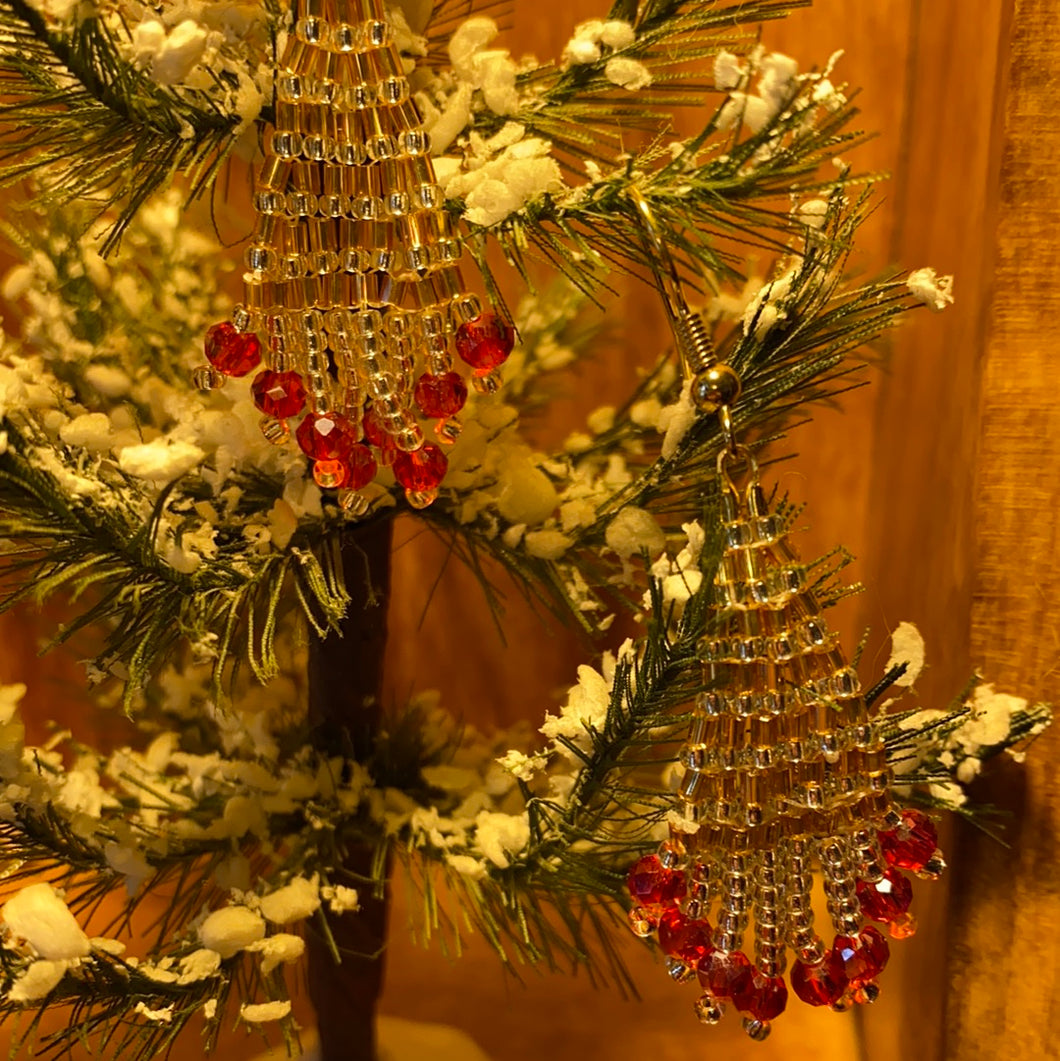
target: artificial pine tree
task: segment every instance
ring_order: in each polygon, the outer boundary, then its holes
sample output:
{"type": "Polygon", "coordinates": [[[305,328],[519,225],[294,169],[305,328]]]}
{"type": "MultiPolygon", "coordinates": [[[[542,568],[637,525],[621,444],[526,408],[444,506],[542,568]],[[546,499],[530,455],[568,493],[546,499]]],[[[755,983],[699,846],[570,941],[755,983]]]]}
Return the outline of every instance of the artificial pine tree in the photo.
{"type": "MultiPolygon", "coordinates": [[[[326,1059],[372,1056],[389,876],[408,873],[423,893],[424,925],[455,933],[438,909],[445,892],[460,924],[483,933],[507,960],[584,963],[606,980],[611,936],[637,873],[632,926],[659,934],[671,976],[694,977],[709,953],[729,955],[754,894],[757,936],[778,956],[762,903],[773,883],[726,862],[724,890],[711,892],[708,852],[687,871],[677,869],[701,823],[688,806],[709,805],[723,833],[731,825],[720,788],[697,782],[706,759],[749,775],[769,769],[769,798],[790,806],[789,769],[745,757],[757,751],[735,725],[702,725],[707,709],[758,720],[796,699],[795,716],[810,712],[807,682],[829,682],[825,697],[842,699],[838,666],[777,668],[773,701],[725,707],[734,648],[732,569],[766,540],[781,541],[794,514],[783,498],[773,499],[785,529],[725,540],[730,458],[763,464],[797,410],[844,391],[859,352],[918,304],[942,308],[949,288],[931,269],[854,284],[843,275],[855,232],[871,207],[856,173],[833,163],[857,144],[855,112],[831,67],[800,74],[795,61],[760,47],[760,22],[799,4],[619,0],[598,21],[577,26],[562,56],[540,64],[495,47],[497,5],[386,8],[374,0],[300,0],[278,5],[1,2],[6,174],[33,184],[7,234],[24,259],[7,277],[20,335],[6,339],[1,378],[6,449],[0,461],[7,606],[57,595],[68,603],[56,641],[91,645],[89,676],[99,705],[121,703],[142,733],[139,746],[103,751],[60,737],[43,747],[24,747],[18,687],[7,687],[2,716],[2,841],[11,864],[1,961],[4,1014],[20,1015],[22,1045],[90,1043],[104,1056],[146,1058],[191,1026],[212,1046],[232,1021],[280,1030],[294,1050],[290,968],[305,960],[326,1059]],[[412,511],[478,573],[491,600],[489,560],[604,652],[599,669],[585,665],[558,714],[546,715],[544,741],[480,735],[416,693],[407,704],[388,703],[381,692],[394,518],[412,511]],[[659,289],[675,332],[619,408],[598,410],[564,445],[542,454],[529,445],[521,419],[546,406],[557,373],[592,349],[613,277],[631,273],[659,289]],[[223,259],[194,205],[206,196],[222,212],[240,210],[239,157],[255,156],[243,295],[224,293],[223,259]],[[124,942],[116,924],[84,929],[102,897],[126,893],[129,912],[147,895],[172,888],[165,914],[150,931],[124,942]],[[677,106],[704,104],[709,117],[694,137],[670,142],[667,116],[677,106]],[[701,916],[720,893],[730,914],[732,937],[696,937],[701,916]],[[725,366],[740,381],[737,391],[704,391],[701,373],[725,366]],[[666,768],[681,755],[685,802],[675,806],[666,768]],[[47,1009],[70,1015],[64,1028],[36,1036],[47,1009]],[[502,267],[527,287],[506,302],[502,267]],[[774,259],[754,282],[751,255],[774,259]]],[[[876,714],[865,737],[870,774],[883,776],[883,754],[903,785],[891,799],[954,805],[962,762],[984,759],[1044,725],[1049,712],[978,688],[941,713],[876,714]]],[[[822,853],[836,916],[853,936],[864,914],[903,929],[905,879],[895,867],[926,870],[934,857],[929,823],[881,804],[868,855],[892,853],[856,901],[845,868],[854,855],[822,853]]],[[[840,553],[800,567],[798,633],[814,653],[817,612],[844,594],[840,553]]],[[[769,1031],[762,999],[736,993],[702,969],[701,1019],[715,1020],[720,1000],[749,1015],[748,1031],[769,1031]]],[[[853,753],[825,746],[829,725],[805,727],[827,785],[853,753]]],[[[841,984],[821,1002],[868,1001],[855,945],[841,984]]],[[[907,630],[887,682],[912,680],[916,639],[907,630]]],[[[792,874],[809,877],[817,848],[797,849],[792,874]]],[[[859,698],[836,729],[868,724],[859,698]]],[[[803,968],[820,968],[810,935],[798,953],[803,968]]],[[[797,888],[770,895],[788,916],[797,888]]]]}

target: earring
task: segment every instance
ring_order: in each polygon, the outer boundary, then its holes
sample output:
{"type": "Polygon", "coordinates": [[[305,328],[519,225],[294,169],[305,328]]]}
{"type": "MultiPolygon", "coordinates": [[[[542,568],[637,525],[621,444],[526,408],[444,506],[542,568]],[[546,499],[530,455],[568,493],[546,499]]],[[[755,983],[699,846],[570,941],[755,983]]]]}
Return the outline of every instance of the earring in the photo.
{"type": "Polygon", "coordinates": [[[744,1028],[754,1040],[764,1039],[787,1004],[789,987],[803,1003],[840,1009],[874,1000],[890,948],[877,923],[900,939],[916,928],[908,912],[913,888],[903,869],[933,879],[944,867],[933,824],[916,810],[896,808],[889,795],[890,776],[880,726],[833,632],[827,628],[803,565],[788,542],[790,517],[770,507],[752,451],[737,439],[732,415],[742,387],[737,372],[717,360],[705,324],[685,301],[677,270],[646,202],[637,194],[633,200],[645,229],[653,269],[661,287],[692,398],[701,413],[718,416],[723,443],[717,462],[722,555],[712,584],[712,613],[700,649],[704,679],[679,761],[683,771],[676,800],[677,822],[657,853],[640,859],[628,873],[631,927],[640,937],[654,935],[667,957],[668,972],[678,983],[698,979],[703,991],[694,1006],[702,1023],[717,1024],[728,1006],[742,1014],[744,1028]],[[828,929],[816,929],[811,901],[815,878],[821,878],[827,901],[828,929]]]}
{"type": "Polygon", "coordinates": [[[459,413],[468,395],[465,379],[453,369],[453,350],[472,368],[475,387],[488,393],[500,386],[499,369],[514,346],[512,326],[466,291],[458,263],[463,251],[430,158],[430,140],[415,107],[382,0],[298,0],[294,29],[276,72],[275,126],[265,135],[265,158],[256,179],[254,235],[245,255],[244,298],[229,321],[212,326],[205,339],[206,364],[195,373],[198,386],[209,390],[266,364],[251,386],[266,439],[281,445],[289,439],[291,420],[301,417],[294,434],[320,488],[339,490],[338,501],[351,515],[363,514],[370,502],[359,491],[374,479],[379,464],[391,467],[411,506],[424,507],[434,500],[449,463],[441,446],[454,442],[460,432],[459,413]],[[424,437],[427,420],[434,420],[435,443],[424,437]]]}

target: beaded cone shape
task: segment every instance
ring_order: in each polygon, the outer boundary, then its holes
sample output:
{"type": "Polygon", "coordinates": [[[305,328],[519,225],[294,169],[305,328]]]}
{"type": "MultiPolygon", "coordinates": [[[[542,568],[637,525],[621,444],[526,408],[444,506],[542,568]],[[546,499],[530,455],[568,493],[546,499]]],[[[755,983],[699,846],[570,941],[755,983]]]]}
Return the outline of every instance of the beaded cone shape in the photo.
{"type": "Polygon", "coordinates": [[[268,131],[254,198],[257,225],[245,254],[244,303],[207,335],[206,355],[211,367],[199,369],[198,383],[210,388],[266,362],[253,387],[266,437],[279,444],[288,441],[291,417],[302,417],[295,436],[322,487],[339,489],[343,506],[361,511],[367,502],[355,492],[374,478],[377,463],[391,466],[413,505],[430,504],[447,467],[443,450],[425,437],[425,418],[436,418],[437,442],[452,443],[459,431],[458,414],[468,390],[453,368],[453,347],[475,370],[479,390],[495,389],[498,367],[513,347],[513,330],[466,292],[458,266],[462,249],[434,174],[428,136],[410,96],[410,86],[380,0],[299,0],[294,28],[276,73],[275,127],[268,131]]]}
{"type": "Polygon", "coordinates": [[[875,978],[887,963],[889,945],[874,920],[899,939],[915,930],[908,910],[912,888],[900,868],[935,877],[942,867],[933,825],[915,810],[895,811],[888,796],[889,772],[881,735],[862,695],[859,680],[821,616],[804,567],[788,544],[786,520],[770,512],[757,480],[740,491],[723,475],[723,554],[714,583],[719,622],[701,644],[705,692],[697,698],[688,739],[680,753],[679,818],[698,826],[695,832],[673,831],[658,853],[641,859],[630,871],[631,925],[640,936],[656,932],[674,980],[698,979],[705,991],[695,1005],[701,1021],[714,1024],[728,1004],[744,1014],[744,1027],[755,1038],[763,1038],[788,1001],[785,973],[791,951],[790,987],[803,1002],[840,1008],[876,998],[875,978]],[[814,924],[811,894],[816,874],[822,878],[833,937],[827,945],[814,924]]]}

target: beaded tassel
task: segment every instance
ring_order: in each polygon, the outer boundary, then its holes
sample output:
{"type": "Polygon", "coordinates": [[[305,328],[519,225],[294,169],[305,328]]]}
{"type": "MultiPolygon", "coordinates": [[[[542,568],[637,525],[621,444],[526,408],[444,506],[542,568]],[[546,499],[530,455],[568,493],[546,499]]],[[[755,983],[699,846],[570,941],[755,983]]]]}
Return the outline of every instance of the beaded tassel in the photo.
{"type": "Polygon", "coordinates": [[[425,439],[423,419],[434,419],[438,442],[454,442],[468,388],[453,367],[453,348],[472,367],[479,390],[496,390],[499,369],[515,342],[512,328],[467,293],[458,266],[462,250],[429,157],[430,140],[417,113],[381,0],[299,0],[294,30],[276,73],[276,125],[265,136],[266,155],[257,179],[254,201],[257,217],[253,238],[245,253],[244,300],[228,321],[209,329],[205,365],[196,378],[204,389],[222,385],[225,376],[244,376],[266,360],[252,387],[266,438],[281,445],[290,437],[289,420],[301,416],[295,435],[321,488],[338,489],[340,504],[355,515],[369,504],[358,491],[374,478],[379,464],[391,466],[411,505],[422,508],[435,498],[448,464],[441,447],[425,439]]]}
{"type": "Polygon", "coordinates": [[[713,585],[714,623],[700,645],[704,689],[693,706],[691,727],[678,759],[684,770],[677,797],[678,818],[694,831],[671,830],[671,838],[629,870],[630,926],[641,937],[656,932],[673,980],[698,979],[704,991],[694,1006],[700,1021],[713,1025],[730,1005],[743,1015],[745,1031],[754,1039],[764,1039],[793,991],[804,1003],[841,1009],[877,998],[876,978],[889,960],[889,943],[870,920],[887,926],[893,938],[905,938],[916,928],[908,912],[913,890],[902,869],[933,879],[944,867],[933,824],[916,810],[896,810],[888,795],[890,775],[878,722],[863,697],[859,679],[820,613],[804,567],[788,542],[788,520],[769,508],[751,451],[736,442],[731,412],[742,385],[733,368],[717,361],[703,320],[686,305],[673,263],[645,203],[635,195],[633,203],[644,222],[691,394],[701,412],[717,414],[725,441],[718,463],[723,551],[713,585]],[[812,899],[815,876],[823,883],[832,940],[827,946],[814,918],[812,899]],[[747,483],[738,485],[732,470],[746,467],[747,483]],[[789,953],[795,957],[785,982],[789,953]]]}
{"type": "Polygon", "coordinates": [[[724,552],[713,587],[718,611],[717,629],[701,642],[705,691],[697,699],[680,761],[684,769],[676,807],[682,819],[699,826],[695,833],[673,832],[658,854],[641,859],[630,873],[631,925],[640,936],[656,931],[676,981],[697,975],[705,992],[695,1006],[701,1021],[715,1024],[729,1004],[743,1014],[747,1033],[760,1040],[786,1005],[789,989],[783,978],[791,952],[790,988],[805,1003],[839,1008],[876,999],[876,979],[890,956],[887,940],[869,921],[885,924],[896,939],[912,934],[910,883],[900,868],[933,878],[944,868],[932,824],[915,810],[896,811],[888,798],[889,771],[878,727],[864,700],[857,677],[822,618],[800,563],[788,543],[785,521],[769,511],[756,475],[742,492],[730,481],[722,454],[724,552]],[[832,941],[827,945],[814,921],[811,896],[816,873],[824,884],[832,941]]]}

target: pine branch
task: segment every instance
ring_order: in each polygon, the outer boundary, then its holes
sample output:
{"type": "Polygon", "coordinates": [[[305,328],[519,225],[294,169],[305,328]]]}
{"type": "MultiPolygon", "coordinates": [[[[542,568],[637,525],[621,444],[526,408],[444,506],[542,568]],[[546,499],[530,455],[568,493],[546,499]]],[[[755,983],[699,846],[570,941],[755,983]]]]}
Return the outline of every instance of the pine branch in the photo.
{"type": "MultiPolygon", "coordinates": [[[[271,890],[292,874],[319,874],[329,885],[347,844],[375,844],[378,854],[372,876],[349,882],[358,887],[382,887],[388,844],[397,852],[423,904],[419,932],[458,952],[465,927],[480,931],[512,972],[522,963],[544,963],[555,969],[586,965],[592,978],[632,987],[615,947],[614,930],[620,923],[625,869],[655,843],[652,834],[673,801],[662,775],[687,727],[686,705],[704,686],[697,645],[718,621],[713,604],[712,574],[721,552],[720,534],[705,541],[699,560],[705,577],[678,616],[657,578],[650,582],[650,615],[645,634],[617,660],[609,685],[605,719],[555,739],[552,750],[569,764],[542,779],[569,778],[554,794],[535,794],[535,785],[522,787],[529,839],[505,861],[495,854],[480,859],[495,841],[477,840],[480,819],[449,820],[466,784],[443,796],[428,781],[430,768],[442,765],[462,746],[462,762],[478,738],[451,721],[446,735],[415,711],[387,726],[370,762],[333,770],[328,787],[298,798],[268,825],[268,835],[285,835],[287,848],[255,871],[271,890]],[[377,793],[401,791],[417,810],[401,825],[377,817],[364,771],[371,771],[377,793]],[[461,858],[481,868],[472,874],[459,863],[461,858]],[[455,900],[460,916],[447,912],[449,900],[455,900]],[[438,887],[443,873],[450,899],[438,887]]],[[[105,1035],[128,1031],[128,1015],[141,1001],[152,1010],[174,1005],[171,1021],[183,1023],[184,1007],[223,997],[234,982],[244,998],[270,989],[243,960],[226,960],[216,979],[187,985],[158,982],[158,974],[115,977],[108,970],[124,964],[102,952],[50,997],[46,1006],[77,1005],[90,1017],[84,1027],[105,1035]]],[[[994,735],[976,754],[984,759],[1040,731],[1052,716],[1045,705],[1030,707],[987,693],[961,697],[955,710],[916,717],[908,711],[886,720],[888,759],[906,782],[915,779],[902,765],[910,747],[925,750],[934,766],[920,775],[928,784],[952,783],[953,767],[943,772],[937,756],[943,746],[970,748],[973,736],[994,735]],[[1008,722],[1003,734],[989,712],[1003,711],[1008,722]]],[[[65,870],[53,880],[81,887],[74,909],[89,909],[100,892],[85,877],[111,874],[99,847],[109,834],[105,825],[88,842],[64,820],[69,811],[54,805],[41,814],[24,812],[3,832],[6,859],[31,861],[9,883],[38,868],[63,862],[65,870]]],[[[202,842],[172,846],[174,834],[163,827],[151,844],[167,853],[146,891],[176,884],[177,901],[163,918],[153,957],[179,962],[195,943],[167,943],[217,891],[202,842]]],[[[212,777],[219,790],[180,811],[183,817],[206,823],[214,813],[207,804],[254,798],[257,777],[273,792],[299,777],[292,792],[320,773],[321,763],[297,756],[268,770],[254,772],[236,759],[212,777]]],[[[10,982],[25,969],[25,960],[0,947],[0,961],[10,982]]],[[[127,1047],[137,1059],[155,1039],[136,1024],[127,1047]]],[[[134,821],[132,804],[106,812],[113,822],[134,821]]],[[[76,1033],[71,1025],[48,1043],[65,1047],[76,1033]]],[[[477,751],[483,776],[492,762],[487,748],[477,751]]],[[[193,794],[192,773],[174,791],[193,794]]],[[[218,856],[229,850],[230,839],[216,838],[218,856]]],[[[786,522],[798,511],[779,503],[786,522]]],[[[321,913],[320,931],[328,932],[328,915],[321,913]]],[[[707,526],[718,526],[707,511],[707,526]]]]}
{"type": "MultiPolygon", "coordinates": [[[[645,63],[657,77],[673,76],[673,82],[654,83],[647,91],[637,92],[633,106],[642,119],[668,120],[668,112],[688,101],[699,104],[705,84],[689,80],[689,75],[674,77],[674,71],[729,47],[744,52],[748,41],[755,41],[760,24],[783,17],[798,7],[809,6],[810,0],[792,0],[780,3],[764,0],[731,4],[716,0],[645,5],[636,16],[631,10],[612,16],[632,23],[636,37],[627,45],[611,49],[594,61],[573,64],[563,67],[547,64],[522,74],[522,80],[541,98],[528,114],[519,114],[519,120],[528,119],[534,131],[537,114],[559,123],[575,122],[579,107],[598,104],[602,113],[610,102],[628,103],[632,96],[607,78],[606,65],[614,57],[645,63]],[[673,90],[682,93],[676,99],[673,90]]],[[[615,132],[607,132],[604,121],[587,135],[614,144],[615,132]]]]}
{"type": "Polygon", "coordinates": [[[158,522],[169,492],[155,497],[149,520],[142,515],[143,494],[126,477],[115,477],[113,494],[98,490],[73,498],[55,476],[34,465],[23,455],[34,444],[12,424],[9,449],[0,459],[0,536],[8,543],[0,583],[8,589],[0,601],[0,612],[27,600],[41,601],[60,591],[81,603],[76,617],[57,633],[51,644],[61,644],[87,628],[105,632],[98,665],[101,672],[123,669],[127,707],[163,661],[183,645],[202,645],[212,656],[217,691],[233,658],[244,658],[261,681],[277,672],[273,634],[288,600],[280,590],[288,583],[311,621],[324,631],[334,625],[344,612],[347,596],[335,569],[333,553],[322,536],[302,538],[287,552],[255,557],[245,554],[245,542],[234,536],[220,546],[216,561],[187,576],[162,561],[158,553],[158,522]]]}
{"type": "Polygon", "coordinates": [[[202,92],[193,99],[160,86],[126,60],[105,20],[93,16],[75,24],[69,32],[52,29],[37,10],[24,0],[4,0],[0,7],[0,27],[6,39],[0,51],[0,87],[5,101],[0,108],[0,187],[38,173],[48,194],[61,203],[84,197],[98,200],[100,214],[109,206],[121,206],[103,244],[103,254],[113,249],[139,207],[180,172],[189,176],[190,199],[199,195],[212,183],[232,146],[240,120],[202,92]]]}
{"type": "MultiPolygon", "coordinates": [[[[758,310],[752,306],[745,321],[714,336],[719,358],[740,372],[744,390],[732,413],[740,435],[754,440],[756,453],[810,403],[829,400],[858,383],[858,371],[872,354],[865,352],[915,304],[897,276],[847,288],[843,283],[844,268],[857,230],[870,211],[865,195],[847,207],[843,190],[834,191],[825,226],[806,241],[801,251],[789,250],[787,269],[763,289],[758,310]]],[[[544,601],[551,611],[588,631],[615,606],[615,600],[597,593],[598,611],[583,611],[584,598],[573,598],[567,587],[575,573],[591,594],[623,578],[623,564],[607,544],[607,527],[627,505],[652,512],[667,535],[679,535],[682,524],[701,515],[703,504],[715,488],[715,461],[724,442],[714,416],[696,416],[688,406],[689,427],[677,444],[663,454],[665,439],[655,428],[638,421],[636,411],[648,398],[679,409],[680,383],[670,368],[645,378],[615,414],[611,426],[583,444],[575,455],[579,471],[572,496],[585,497],[585,468],[598,467],[601,481],[591,494],[596,518],[565,532],[561,558],[536,557],[523,540],[514,547],[496,530],[507,523],[495,509],[485,508],[474,522],[464,522],[445,496],[422,515],[448,537],[461,536],[468,542],[461,555],[482,549],[503,565],[529,596],[544,601]],[[631,474],[628,482],[615,488],[604,485],[610,459],[619,457],[631,474]]],[[[551,475],[562,506],[566,484],[573,481],[575,460],[559,451],[538,462],[543,474],[551,475]]]]}
{"type": "MultiPolygon", "coordinates": [[[[537,255],[591,292],[605,282],[607,268],[642,270],[646,265],[639,217],[628,198],[633,183],[649,203],[673,250],[684,259],[694,284],[706,273],[718,282],[741,271],[738,245],[780,251],[803,226],[789,214],[791,195],[829,194],[838,186],[874,179],[850,174],[821,176],[821,166],[866,138],[848,127],[859,112],[819,74],[802,75],[790,83],[785,98],[769,102],[765,119],[756,115],[754,133],[742,137],[743,108],[750,105],[743,93],[721,93],[718,106],[699,134],[683,144],[675,157],[670,155],[670,114],[676,105],[700,106],[717,89],[668,70],[731,48],[744,52],[756,36],[739,28],[782,16],[796,4],[753,3],[734,6],[708,3],[649,5],[636,19],[636,37],[626,46],[604,49],[597,61],[542,66],[522,74],[526,103],[515,115],[497,115],[480,103],[471,116],[475,133],[486,138],[514,120],[530,135],[545,138],[567,172],[583,184],[535,197],[502,220],[471,232],[499,241],[511,263],[527,278],[526,255],[537,255]],[[642,62],[654,79],[650,87],[633,93],[610,82],[606,70],[612,61],[642,62]],[[651,139],[648,147],[630,152],[628,133],[645,130],[651,139]]],[[[491,283],[485,255],[476,253],[476,261],[491,283]]],[[[449,205],[457,217],[465,210],[458,198],[449,205]]]]}

